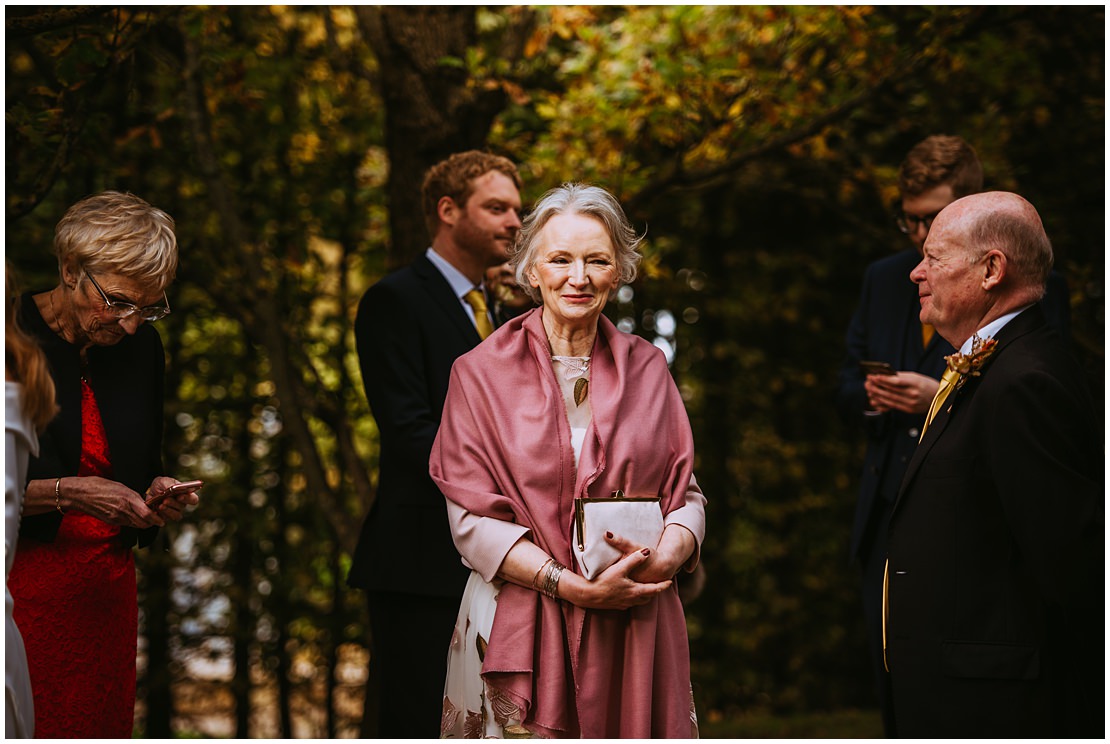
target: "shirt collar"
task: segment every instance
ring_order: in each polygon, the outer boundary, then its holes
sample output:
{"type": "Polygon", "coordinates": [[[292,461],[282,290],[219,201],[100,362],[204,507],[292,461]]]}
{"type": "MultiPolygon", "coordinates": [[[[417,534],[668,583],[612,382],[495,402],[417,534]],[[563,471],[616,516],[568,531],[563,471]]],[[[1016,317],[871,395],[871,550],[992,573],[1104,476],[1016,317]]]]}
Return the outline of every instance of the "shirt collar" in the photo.
{"type": "MultiPolygon", "coordinates": [[[[429,247],[426,252],[426,256],[438,269],[448,282],[457,297],[461,298],[476,286],[446,259],[429,247]]],[[[478,287],[483,286],[479,283],[478,287]]]]}
{"type": "Polygon", "coordinates": [[[967,339],[959,349],[959,353],[966,355],[971,353],[973,341],[977,337],[984,340],[994,338],[1008,322],[1030,307],[1030,304],[996,319],[980,329],[971,337],[967,339]]]}

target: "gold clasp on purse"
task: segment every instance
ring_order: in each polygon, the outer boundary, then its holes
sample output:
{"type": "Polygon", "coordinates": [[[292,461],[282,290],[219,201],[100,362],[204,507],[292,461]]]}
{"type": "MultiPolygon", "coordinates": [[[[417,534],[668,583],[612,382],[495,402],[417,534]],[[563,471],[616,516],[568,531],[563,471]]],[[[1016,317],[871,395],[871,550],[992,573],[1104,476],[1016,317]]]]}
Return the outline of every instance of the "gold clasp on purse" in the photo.
{"type": "MultiPolygon", "coordinates": [[[[580,497],[575,499],[575,519],[577,528],[578,546],[579,551],[585,550],[585,521],[584,498],[580,497]]],[[[624,491],[619,489],[612,492],[611,498],[616,499],[625,499],[624,491]]]]}

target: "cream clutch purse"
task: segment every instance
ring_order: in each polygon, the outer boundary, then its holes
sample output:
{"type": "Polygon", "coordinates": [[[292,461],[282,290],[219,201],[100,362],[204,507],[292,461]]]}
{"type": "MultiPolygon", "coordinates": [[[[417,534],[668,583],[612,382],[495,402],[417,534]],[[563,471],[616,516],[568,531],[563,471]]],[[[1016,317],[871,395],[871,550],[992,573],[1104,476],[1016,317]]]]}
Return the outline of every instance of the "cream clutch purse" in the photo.
{"type": "Polygon", "coordinates": [[[624,556],[606,541],[605,532],[611,532],[643,547],[654,549],[661,538],[664,526],[659,497],[626,497],[623,492],[618,490],[609,498],[575,498],[575,514],[572,547],[581,570],[582,575],[590,581],[624,556]]]}

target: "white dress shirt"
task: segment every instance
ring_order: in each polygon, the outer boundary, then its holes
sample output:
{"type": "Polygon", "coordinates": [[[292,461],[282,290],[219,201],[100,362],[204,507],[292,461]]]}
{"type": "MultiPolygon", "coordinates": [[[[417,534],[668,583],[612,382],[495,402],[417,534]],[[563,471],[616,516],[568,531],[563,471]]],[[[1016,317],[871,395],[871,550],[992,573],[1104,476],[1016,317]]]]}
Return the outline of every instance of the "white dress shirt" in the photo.
{"type": "Polygon", "coordinates": [[[1027,309],[1033,305],[1027,305],[1017,310],[1000,317],[980,329],[963,343],[958,352],[964,355],[971,353],[973,342],[976,336],[983,340],[994,338],[1001,330],[1005,325],[1027,309]]]}
{"type": "Polygon", "coordinates": [[[484,292],[483,284],[475,285],[455,267],[430,247],[426,250],[426,256],[441,273],[448,282],[464,310],[478,329],[473,307],[463,298],[467,293],[476,288],[484,292]]]}

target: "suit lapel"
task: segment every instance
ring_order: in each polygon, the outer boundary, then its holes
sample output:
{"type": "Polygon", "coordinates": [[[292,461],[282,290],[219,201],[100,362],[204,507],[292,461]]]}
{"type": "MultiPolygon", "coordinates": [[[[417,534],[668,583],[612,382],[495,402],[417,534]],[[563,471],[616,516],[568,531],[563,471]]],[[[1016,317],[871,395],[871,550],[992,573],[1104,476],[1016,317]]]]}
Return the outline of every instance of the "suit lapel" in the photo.
{"type": "Polygon", "coordinates": [[[476,328],[462,307],[460,299],[456,297],[449,283],[443,275],[427,257],[422,255],[413,264],[414,271],[421,280],[423,286],[431,301],[441,308],[444,314],[450,318],[457,331],[472,342],[472,346],[476,346],[481,340],[476,328]]]}
{"type": "MultiPolygon", "coordinates": [[[[903,482],[893,508],[892,515],[896,514],[920,467],[930,451],[946,430],[954,412],[964,399],[970,396],[981,381],[981,377],[969,380],[960,390],[954,391],[927,430],[923,439],[916,449],[907,467],[903,482]]],[[[1012,341],[1028,333],[1045,322],[1039,305],[1034,305],[1013,319],[1002,328],[995,338],[998,346],[991,358],[986,361],[981,371],[981,375],[986,375],[1012,341]]]]}

